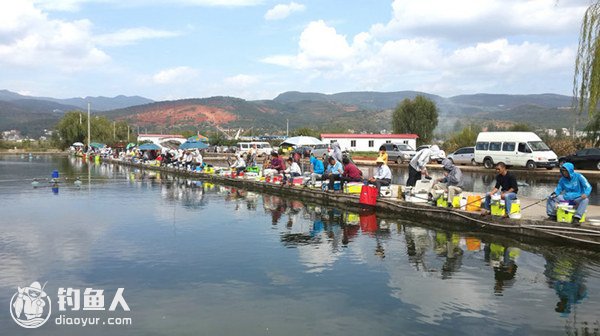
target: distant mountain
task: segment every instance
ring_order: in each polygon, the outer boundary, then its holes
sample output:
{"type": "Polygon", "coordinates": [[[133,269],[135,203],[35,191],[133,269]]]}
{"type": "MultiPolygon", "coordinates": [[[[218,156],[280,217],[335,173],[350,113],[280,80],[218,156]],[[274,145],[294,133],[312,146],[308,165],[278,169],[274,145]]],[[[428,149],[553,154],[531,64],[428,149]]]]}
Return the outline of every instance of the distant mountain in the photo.
{"type": "Polygon", "coordinates": [[[0,101],[8,101],[10,102],[18,100],[34,100],[51,102],[59,104],[73,106],[82,109],[87,109],[88,101],[91,105],[91,109],[95,111],[102,111],[118,109],[138,105],[145,104],[153,102],[153,100],[138,96],[127,96],[121,95],[114,97],[95,97],[75,98],[61,99],[46,97],[39,97],[22,95],[17,93],[6,90],[0,90],[0,101]]]}
{"type": "MultiPolygon", "coordinates": [[[[30,105],[31,101],[20,101],[12,102],[0,101],[0,130],[5,130],[16,129],[21,131],[23,135],[34,136],[38,136],[42,134],[44,129],[52,129],[54,126],[62,116],[63,112],[53,112],[53,110],[40,110],[39,107],[33,106],[30,105]]],[[[54,107],[58,107],[57,103],[54,107]]]]}
{"type": "Polygon", "coordinates": [[[384,129],[390,130],[393,109],[404,99],[423,95],[435,101],[440,111],[438,132],[451,131],[456,123],[517,122],[530,124],[535,127],[555,128],[572,127],[576,117],[570,107],[572,97],[553,94],[517,95],[497,94],[484,94],[462,95],[447,98],[422,92],[412,91],[382,92],[346,92],[331,94],[308,92],[285,92],[270,100],[249,101],[233,97],[196,98],[157,102],[141,97],[118,96],[113,98],[97,97],[62,99],[23,96],[6,90],[0,90],[0,129],[25,127],[31,129],[40,129],[34,124],[43,119],[48,128],[58,120],[64,111],[87,108],[87,101],[91,101],[93,111],[117,120],[125,120],[148,131],[175,131],[187,129],[204,130],[214,130],[218,127],[251,130],[256,133],[284,132],[288,121],[291,130],[302,127],[328,131],[377,132],[384,129]],[[102,111],[111,106],[119,107],[102,111]]]}
{"type": "Polygon", "coordinates": [[[305,101],[312,101],[329,102],[347,105],[354,105],[364,109],[375,110],[393,109],[403,100],[407,98],[413,99],[418,95],[423,95],[437,102],[443,101],[445,99],[439,96],[416,91],[380,92],[365,91],[359,92],[346,92],[327,95],[319,93],[307,93],[293,91],[283,93],[277,96],[273,101],[284,103],[295,103],[305,101]]]}

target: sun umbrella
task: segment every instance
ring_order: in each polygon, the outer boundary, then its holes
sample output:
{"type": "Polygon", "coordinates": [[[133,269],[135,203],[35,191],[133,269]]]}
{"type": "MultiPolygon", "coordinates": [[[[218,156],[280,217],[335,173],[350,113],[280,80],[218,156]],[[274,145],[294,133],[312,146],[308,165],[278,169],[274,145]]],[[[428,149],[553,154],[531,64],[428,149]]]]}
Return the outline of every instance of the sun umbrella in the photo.
{"type": "Polygon", "coordinates": [[[286,144],[294,146],[316,145],[322,144],[324,143],[320,140],[314,137],[306,136],[295,136],[297,137],[292,137],[288,138],[283,142],[279,146],[284,145],[286,144]]]}
{"type": "Polygon", "coordinates": [[[160,146],[153,143],[147,143],[139,146],[139,150],[158,150],[162,149],[160,146]]]}
{"type": "Polygon", "coordinates": [[[134,143],[129,143],[126,145],[126,149],[129,149],[134,147],[137,145],[134,143]]]}
{"type": "Polygon", "coordinates": [[[209,147],[208,144],[205,143],[200,141],[186,141],[179,146],[180,149],[204,149],[208,147],[209,147]]]}
{"type": "Polygon", "coordinates": [[[95,148],[104,148],[105,146],[105,144],[98,143],[94,142],[92,142],[91,144],[90,142],[90,147],[95,148]]]}
{"type": "Polygon", "coordinates": [[[197,135],[190,137],[186,140],[189,142],[207,142],[208,140],[208,138],[201,135],[197,135]]]}
{"type": "Polygon", "coordinates": [[[76,142],[71,145],[75,147],[80,147],[84,146],[84,144],[80,142],[76,142]]]}

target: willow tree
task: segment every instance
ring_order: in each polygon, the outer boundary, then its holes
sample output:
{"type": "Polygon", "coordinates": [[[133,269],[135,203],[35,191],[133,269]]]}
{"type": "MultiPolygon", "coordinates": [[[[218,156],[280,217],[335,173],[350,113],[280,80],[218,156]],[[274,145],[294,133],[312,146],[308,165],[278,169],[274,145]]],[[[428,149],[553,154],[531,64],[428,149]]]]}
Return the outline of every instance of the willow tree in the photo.
{"type": "Polygon", "coordinates": [[[579,118],[583,112],[587,111],[590,120],[586,128],[594,142],[598,142],[598,136],[600,132],[600,114],[598,108],[598,104],[600,101],[600,1],[597,1],[586,10],[581,27],[579,42],[575,65],[575,69],[573,87],[573,92],[575,109],[579,118]]]}

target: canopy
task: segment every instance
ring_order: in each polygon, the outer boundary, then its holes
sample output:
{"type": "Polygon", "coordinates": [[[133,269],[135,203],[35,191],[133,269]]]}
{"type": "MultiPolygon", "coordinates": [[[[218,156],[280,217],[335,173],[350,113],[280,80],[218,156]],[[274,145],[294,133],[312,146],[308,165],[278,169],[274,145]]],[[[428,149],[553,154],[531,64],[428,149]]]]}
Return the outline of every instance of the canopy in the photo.
{"type": "Polygon", "coordinates": [[[136,145],[135,143],[129,143],[126,145],[126,149],[129,149],[137,146],[136,145]]]}
{"type": "Polygon", "coordinates": [[[198,141],[204,142],[208,142],[209,139],[207,137],[200,135],[196,135],[191,137],[190,137],[186,140],[189,142],[200,142],[198,141]]]}
{"type": "Polygon", "coordinates": [[[286,144],[294,146],[316,145],[322,144],[324,143],[320,140],[314,137],[306,136],[295,136],[297,137],[292,137],[288,138],[280,144],[280,146],[286,144]]]}
{"type": "Polygon", "coordinates": [[[186,141],[179,146],[180,149],[185,149],[183,150],[190,149],[204,149],[209,147],[208,144],[205,143],[200,141],[186,141]]]}
{"type": "Polygon", "coordinates": [[[160,150],[162,149],[160,146],[153,143],[148,143],[140,145],[138,149],[141,150],[160,150]]]}
{"type": "Polygon", "coordinates": [[[90,147],[95,148],[103,148],[107,145],[95,142],[91,142],[93,143],[90,143],[90,147]]]}
{"type": "Polygon", "coordinates": [[[72,146],[77,147],[83,147],[84,145],[84,144],[80,142],[76,142],[72,144],[72,146]]]}

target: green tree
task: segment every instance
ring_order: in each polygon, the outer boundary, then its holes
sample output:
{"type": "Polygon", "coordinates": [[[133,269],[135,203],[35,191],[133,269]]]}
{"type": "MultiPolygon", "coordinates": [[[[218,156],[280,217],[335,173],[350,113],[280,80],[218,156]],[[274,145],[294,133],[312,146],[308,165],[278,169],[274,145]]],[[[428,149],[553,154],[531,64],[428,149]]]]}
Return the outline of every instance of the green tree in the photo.
{"type": "Polygon", "coordinates": [[[580,32],[579,43],[575,64],[575,70],[573,82],[573,93],[575,106],[575,110],[579,116],[586,110],[590,118],[589,122],[585,128],[588,132],[588,136],[596,142],[600,133],[600,113],[598,113],[598,104],[600,101],[600,1],[596,0],[585,12],[580,32]]]}
{"type": "Polygon", "coordinates": [[[470,124],[459,132],[455,133],[445,142],[443,146],[448,152],[452,152],[460,148],[465,147],[474,146],[478,135],[481,131],[481,127],[475,124],[470,124]]]}
{"type": "MultiPolygon", "coordinates": [[[[61,148],[66,148],[75,142],[87,143],[87,114],[80,111],[69,111],[63,116],[56,126],[56,129],[60,138],[53,141],[61,148]]],[[[98,142],[110,144],[119,141],[127,141],[127,124],[124,122],[118,122],[114,123],[103,116],[92,116],[90,126],[91,135],[90,142],[98,142]]],[[[130,138],[135,139],[132,135],[130,138]]]]}
{"type": "Polygon", "coordinates": [[[406,99],[401,102],[395,110],[392,117],[392,125],[394,133],[413,133],[418,135],[420,143],[426,143],[433,139],[433,132],[438,123],[438,109],[435,103],[431,100],[423,96],[417,95],[414,100],[406,99]]]}

